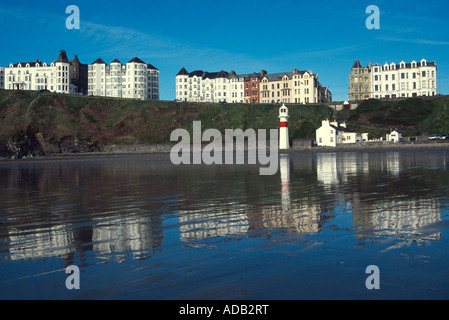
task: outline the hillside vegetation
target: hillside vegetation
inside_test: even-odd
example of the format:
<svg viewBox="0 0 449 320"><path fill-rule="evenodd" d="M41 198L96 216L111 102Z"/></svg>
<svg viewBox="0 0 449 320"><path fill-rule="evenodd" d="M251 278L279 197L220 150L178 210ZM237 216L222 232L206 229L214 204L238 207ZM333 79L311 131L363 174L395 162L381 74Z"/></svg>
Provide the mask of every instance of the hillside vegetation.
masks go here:
<svg viewBox="0 0 449 320"><path fill-rule="evenodd" d="M177 128L183 128L192 132L193 121L200 120L204 129L215 128L224 133L224 129L273 129L279 127L279 105L249 104L221 104L160 101L143 101L97 97L63 95L47 92L34 93L36 92L0 90L0 141L3 141L3 150L10 149L12 143L34 145L36 134L47 143L60 150L85 151L96 150L107 144L145 144L170 142L170 133ZM290 105L289 110L290 117L289 122L290 138L314 138L316 129L321 125L321 120L330 116L331 108L324 106L312 106Z"/></svg>
<svg viewBox="0 0 449 320"><path fill-rule="evenodd" d="M440 96L429 98L411 98L403 100L393 101L389 101L372 99L361 102L357 109L350 111L341 111L338 116L347 120L350 129L360 132L369 132L375 135L382 135L388 132L392 129L397 129L407 135L436 134L444 134L449 133L449 111L448 107L449 101L449 96Z"/></svg>
<svg viewBox="0 0 449 320"><path fill-rule="evenodd" d="M280 105L264 104L221 104L163 101L141 101L125 99L65 95L46 92L38 92L0 90L0 156L5 156L43 153L42 146L46 145L51 152L75 152L101 150L102 146L110 144L146 144L170 142L170 133L177 128L183 128L192 132L193 121L200 120L204 131L208 128L219 129L223 134L225 129L271 129L279 127L278 111ZM335 112L325 105L289 105L289 131L291 139L315 139L315 129L320 128L322 119L333 117L340 121L346 121L349 129L358 132L367 132L374 136L380 136L393 129L398 129L406 135L418 135L422 133L435 134L449 133L449 96L440 96L430 99L416 98L397 101L366 100L362 102L357 109Z"/></svg>

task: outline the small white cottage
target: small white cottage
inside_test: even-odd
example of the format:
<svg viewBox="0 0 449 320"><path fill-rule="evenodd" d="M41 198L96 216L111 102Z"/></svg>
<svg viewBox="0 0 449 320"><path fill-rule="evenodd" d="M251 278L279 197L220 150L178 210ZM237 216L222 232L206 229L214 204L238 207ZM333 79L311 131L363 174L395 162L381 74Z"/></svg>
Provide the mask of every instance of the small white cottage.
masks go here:
<svg viewBox="0 0 449 320"><path fill-rule="evenodd" d="M395 130L396 131L393 131L389 134L386 135L386 140L395 143L399 142L403 137L401 133Z"/></svg>
<svg viewBox="0 0 449 320"><path fill-rule="evenodd" d="M330 121L326 119L322 121L322 126L316 130L316 142L318 146L327 146L336 147L337 144L351 144L355 143L362 142L362 134L354 132L348 130L345 123L338 124L337 121Z"/></svg>

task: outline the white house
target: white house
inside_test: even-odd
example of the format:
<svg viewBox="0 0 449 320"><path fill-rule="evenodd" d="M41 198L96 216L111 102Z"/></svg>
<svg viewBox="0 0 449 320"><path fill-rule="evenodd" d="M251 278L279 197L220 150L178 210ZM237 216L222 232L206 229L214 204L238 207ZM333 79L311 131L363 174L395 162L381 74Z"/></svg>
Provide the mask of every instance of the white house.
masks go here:
<svg viewBox="0 0 449 320"><path fill-rule="evenodd" d="M391 133L386 135L386 140L389 141L396 143L400 141L403 137L401 132L400 134L398 131L392 131Z"/></svg>
<svg viewBox="0 0 449 320"><path fill-rule="evenodd" d="M345 123L339 124L335 121L330 121L326 119L322 121L322 126L316 130L316 142L318 146L327 146L336 147L337 144L352 144L362 142L363 138L361 133L352 132L347 129Z"/></svg>

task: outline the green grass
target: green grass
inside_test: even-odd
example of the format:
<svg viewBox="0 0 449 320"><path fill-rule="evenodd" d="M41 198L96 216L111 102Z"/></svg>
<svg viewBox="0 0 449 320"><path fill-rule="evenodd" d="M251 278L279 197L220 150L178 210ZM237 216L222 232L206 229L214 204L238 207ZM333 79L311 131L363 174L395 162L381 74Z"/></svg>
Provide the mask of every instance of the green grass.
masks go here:
<svg viewBox="0 0 449 320"><path fill-rule="evenodd" d="M192 133L193 121L201 121L203 129L214 128L224 133L224 129L275 129L279 127L279 105L267 104L219 104L164 101L142 101L126 99L64 95L46 92L36 93L24 91L16 91L0 90L0 138L10 137L19 130L25 131L29 126L33 132L41 132L48 138L61 139L68 136L79 136L90 140L105 143L158 143L169 142L171 132L177 128L183 128ZM337 113L337 119L345 119L349 127L359 132L368 132L374 135L383 134L391 127L404 129L408 135L422 132L435 133L449 133L449 97L443 96L432 99L410 99L392 102L373 100L363 101L355 111L344 110ZM290 138L314 139L316 129L320 127L322 119L331 117L331 109L323 105L289 105L289 126Z"/></svg>

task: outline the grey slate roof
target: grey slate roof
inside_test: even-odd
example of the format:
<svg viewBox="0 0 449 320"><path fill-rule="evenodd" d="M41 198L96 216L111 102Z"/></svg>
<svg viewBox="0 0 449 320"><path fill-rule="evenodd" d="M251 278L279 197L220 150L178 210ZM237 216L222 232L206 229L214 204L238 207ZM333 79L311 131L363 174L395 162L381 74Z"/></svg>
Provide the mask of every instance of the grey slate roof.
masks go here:
<svg viewBox="0 0 449 320"><path fill-rule="evenodd" d="M100 58L99 58L92 63L93 64L107 64Z"/></svg>
<svg viewBox="0 0 449 320"><path fill-rule="evenodd" d="M152 65L152 64L148 63L147 65L147 69L160 70Z"/></svg>
<svg viewBox="0 0 449 320"><path fill-rule="evenodd" d="M362 68L362 66L359 60L355 61L352 67L352 69L357 68Z"/></svg>
<svg viewBox="0 0 449 320"><path fill-rule="evenodd" d="M139 63L146 64L146 63L137 57L135 57L129 61L127 62L129 63L133 63L133 62L135 63Z"/></svg>
<svg viewBox="0 0 449 320"><path fill-rule="evenodd" d="M60 50L60 53L58 57L57 62L66 62L68 63L69 61L67 57L66 51L64 50Z"/></svg>
<svg viewBox="0 0 449 320"><path fill-rule="evenodd" d="M186 75L188 76L189 74L187 70L183 67L182 68L177 74L177 76L180 75Z"/></svg>

